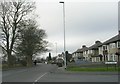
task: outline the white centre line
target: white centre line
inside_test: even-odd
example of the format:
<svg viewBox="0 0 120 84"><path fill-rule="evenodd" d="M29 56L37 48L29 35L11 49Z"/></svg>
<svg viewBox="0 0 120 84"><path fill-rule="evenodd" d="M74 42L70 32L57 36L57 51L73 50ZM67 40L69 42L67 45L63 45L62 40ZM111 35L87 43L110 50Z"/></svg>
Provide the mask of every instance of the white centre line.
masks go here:
<svg viewBox="0 0 120 84"><path fill-rule="evenodd" d="M45 73L36 79L34 82L36 82L41 79L41 78L47 74L49 73L47 72Z"/></svg>

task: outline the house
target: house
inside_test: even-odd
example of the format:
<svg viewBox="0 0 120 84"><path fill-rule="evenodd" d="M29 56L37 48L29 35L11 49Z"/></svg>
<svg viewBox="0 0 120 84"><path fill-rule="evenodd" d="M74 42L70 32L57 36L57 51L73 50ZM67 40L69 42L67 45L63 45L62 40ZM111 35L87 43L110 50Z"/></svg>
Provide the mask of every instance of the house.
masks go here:
<svg viewBox="0 0 120 84"><path fill-rule="evenodd" d="M83 46L83 54L84 60L89 61L90 60L88 56L89 53L88 52L89 48L85 46Z"/></svg>
<svg viewBox="0 0 120 84"><path fill-rule="evenodd" d="M86 45L83 45L81 49L78 49L72 54L72 58L74 58L74 60L80 59L81 60L85 60L85 58L83 54L83 51L85 55L85 51L89 48L86 47Z"/></svg>
<svg viewBox="0 0 120 84"><path fill-rule="evenodd" d="M102 54L99 53L99 46L103 44L99 41L96 41L95 44L89 47L89 51L88 54L89 52L88 58L89 56L90 61L94 62L98 62L102 61Z"/></svg>
<svg viewBox="0 0 120 84"><path fill-rule="evenodd" d="M108 53L108 46L103 44L99 46L99 54L101 54L103 56L102 59L103 62L108 61L108 55L107 57Z"/></svg>
<svg viewBox="0 0 120 84"><path fill-rule="evenodd" d="M81 56L80 55L81 49L77 49L76 51L72 53L72 58L75 60L79 59L77 58Z"/></svg>
<svg viewBox="0 0 120 84"><path fill-rule="evenodd" d="M99 62L103 61L101 62L110 61L119 61L120 59L120 29L118 35L115 36L102 43L100 41L96 41L94 45L90 46L89 48L84 45L83 45L81 49L77 49L73 54L72 52L72 58L74 58L74 60L80 59L94 62Z"/></svg>
<svg viewBox="0 0 120 84"><path fill-rule="evenodd" d="M59 58L64 59L64 52L60 53L62 54L57 54L59 55L55 58L58 59Z"/></svg>
<svg viewBox="0 0 120 84"><path fill-rule="evenodd" d="M120 51L120 32L119 30L119 34L111 38L103 43L102 48L103 54L102 52L104 60L105 61L118 61L120 59L119 55L117 55L115 54L120 52L119 49Z"/></svg>
<svg viewBox="0 0 120 84"><path fill-rule="evenodd" d="M75 58L75 52L73 52L72 55L72 59L70 60L74 60Z"/></svg>
<svg viewBox="0 0 120 84"><path fill-rule="evenodd" d="M100 60L104 62L105 60L103 54L103 48L102 44L98 46L98 51L100 56L101 55L102 56ZM106 49L105 47L104 49Z"/></svg>

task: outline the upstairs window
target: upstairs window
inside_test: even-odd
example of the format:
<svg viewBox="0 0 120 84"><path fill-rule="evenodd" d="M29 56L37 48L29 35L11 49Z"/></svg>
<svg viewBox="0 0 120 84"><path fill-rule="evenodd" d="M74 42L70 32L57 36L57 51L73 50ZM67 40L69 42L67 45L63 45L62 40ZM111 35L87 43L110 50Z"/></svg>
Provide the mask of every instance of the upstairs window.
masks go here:
<svg viewBox="0 0 120 84"><path fill-rule="evenodd" d="M105 44L103 47L103 50L107 50L107 46Z"/></svg>
<svg viewBox="0 0 120 84"><path fill-rule="evenodd" d="M115 43L110 43L109 47L112 48L116 48L116 47Z"/></svg>
<svg viewBox="0 0 120 84"><path fill-rule="evenodd" d="M117 44L117 48L120 48L120 41L118 41Z"/></svg>

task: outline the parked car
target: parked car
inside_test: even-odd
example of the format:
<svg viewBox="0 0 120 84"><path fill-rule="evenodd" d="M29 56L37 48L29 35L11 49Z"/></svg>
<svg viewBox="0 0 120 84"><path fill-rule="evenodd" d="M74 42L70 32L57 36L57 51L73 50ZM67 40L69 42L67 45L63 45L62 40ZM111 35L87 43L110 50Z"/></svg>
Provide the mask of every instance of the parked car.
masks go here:
<svg viewBox="0 0 120 84"><path fill-rule="evenodd" d="M46 62L45 60L45 64L48 64L47 60Z"/></svg>
<svg viewBox="0 0 120 84"><path fill-rule="evenodd" d="M56 64L56 61L51 61L51 64Z"/></svg>
<svg viewBox="0 0 120 84"><path fill-rule="evenodd" d="M64 60L60 58L59 59L58 57L57 62L58 67L62 67L64 64Z"/></svg>

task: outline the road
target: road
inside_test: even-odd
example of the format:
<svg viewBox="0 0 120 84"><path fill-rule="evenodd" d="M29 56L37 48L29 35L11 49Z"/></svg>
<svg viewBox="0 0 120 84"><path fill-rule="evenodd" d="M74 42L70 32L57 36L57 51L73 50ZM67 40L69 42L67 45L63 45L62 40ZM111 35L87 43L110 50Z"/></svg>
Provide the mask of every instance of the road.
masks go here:
<svg viewBox="0 0 120 84"><path fill-rule="evenodd" d="M55 65L49 64L38 64L38 65L31 68L26 68L18 69L3 71L2 74L2 78L3 82L35 82L33 83L38 82L118 82L118 77L117 73L113 72L114 73L110 72L76 72L78 73L74 72L69 72L65 71L62 67L60 68Z"/></svg>
<svg viewBox="0 0 120 84"><path fill-rule="evenodd" d="M34 82L44 75L45 74L50 73L50 72L55 70L56 68L57 70L57 66L56 65L46 64L38 64L38 65L31 68L27 68L17 69L5 71L2 72L2 78L3 82Z"/></svg>

